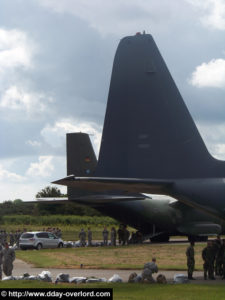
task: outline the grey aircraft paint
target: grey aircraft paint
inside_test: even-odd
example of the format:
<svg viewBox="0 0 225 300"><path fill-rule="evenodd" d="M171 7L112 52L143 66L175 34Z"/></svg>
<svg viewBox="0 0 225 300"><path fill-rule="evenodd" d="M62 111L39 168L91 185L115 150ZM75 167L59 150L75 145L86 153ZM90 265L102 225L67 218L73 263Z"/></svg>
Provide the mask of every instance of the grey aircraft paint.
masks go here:
<svg viewBox="0 0 225 300"><path fill-rule="evenodd" d="M96 170L93 176L79 177L71 176L55 182L56 183L92 191L119 191L123 193L141 193L162 194L171 196L183 203L214 216L220 220L225 220L225 162L217 160L210 155L180 94L154 41L150 34L139 34L122 39L118 47L114 61L108 99L99 159Z"/></svg>
<svg viewBox="0 0 225 300"><path fill-rule="evenodd" d="M120 193L113 191L107 193L91 192L87 190L79 190L70 186L68 189L68 199L83 204L93 207L105 214L110 216L141 231L144 234L154 240L167 240L170 235L186 235L191 236L217 234L225 231L225 223L217 220L197 210L176 201L173 201L166 196L159 198L151 198L141 194L136 194ZM88 135L84 133L76 133L72 134L67 134L67 175L76 174L80 175L85 174L87 169L93 174L97 165L97 161Z"/></svg>

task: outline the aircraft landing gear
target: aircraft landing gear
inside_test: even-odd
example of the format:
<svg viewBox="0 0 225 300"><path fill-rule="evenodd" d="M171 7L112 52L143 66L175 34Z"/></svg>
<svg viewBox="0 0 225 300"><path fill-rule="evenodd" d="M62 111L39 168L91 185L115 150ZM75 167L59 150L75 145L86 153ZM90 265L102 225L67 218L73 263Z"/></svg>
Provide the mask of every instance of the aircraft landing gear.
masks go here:
<svg viewBox="0 0 225 300"><path fill-rule="evenodd" d="M155 236L151 238L150 237L150 241L153 243L166 242L170 241L169 240L170 236L166 234L163 234Z"/></svg>
<svg viewBox="0 0 225 300"><path fill-rule="evenodd" d="M191 242L191 241L198 242L206 242L208 240L208 236L190 236L192 235L188 236L188 241Z"/></svg>

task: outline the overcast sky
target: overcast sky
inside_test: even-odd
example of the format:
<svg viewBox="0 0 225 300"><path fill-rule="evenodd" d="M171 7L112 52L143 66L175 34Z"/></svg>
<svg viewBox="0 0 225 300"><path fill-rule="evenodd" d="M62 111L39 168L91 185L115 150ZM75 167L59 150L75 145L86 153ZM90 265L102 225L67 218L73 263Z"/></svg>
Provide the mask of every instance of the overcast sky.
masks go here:
<svg viewBox="0 0 225 300"><path fill-rule="evenodd" d="M99 147L114 54L121 38L143 30L152 34L208 147L213 156L225 160L225 0L85 0L1 0L0 19L0 185L0 201L17 199L32 200L37 192L52 181L66 176L65 137L66 132L84 131L91 134L97 152Z"/></svg>

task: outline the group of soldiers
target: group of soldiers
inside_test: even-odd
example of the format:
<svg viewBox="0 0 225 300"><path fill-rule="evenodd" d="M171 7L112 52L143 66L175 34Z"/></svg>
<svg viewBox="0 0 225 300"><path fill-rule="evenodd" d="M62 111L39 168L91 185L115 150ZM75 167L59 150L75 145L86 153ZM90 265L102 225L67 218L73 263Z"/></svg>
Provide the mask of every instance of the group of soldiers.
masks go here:
<svg viewBox="0 0 225 300"><path fill-rule="evenodd" d="M23 232L26 232L26 229L21 230L19 229L15 231L16 232L10 231L9 233L5 230L0 230L0 244L3 245L7 242L8 242L10 246L13 246L15 243L18 247L19 243L19 241L20 237Z"/></svg>
<svg viewBox="0 0 225 300"><path fill-rule="evenodd" d="M45 231L53 233L53 234L59 238L62 238L62 232L60 228L56 227L57 228L53 227L49 227L47 228L43 228L44 233Z"/></svg>
<svg viewBox="0 0 225 300"><path fill-rule="evenodd" d="M118 238L119 245L127 245L130 243L135 243L138 241L142 242L142 235L140 235L136 233L132 233L131 238L130 237L130 233L128 230L126 225L122 224L120 224L119 229L116 231L115 227L112 227L110 233L105 225L103 232L102 230L103 246L108 246L109 244L109 237L110 239L110 245L112 246L116 246L117 236ZM86 238L88 247L93 245L92 240L92 232L90 228L91 227L88 227L87 234L83 228L82 228L78 235L80 242L80 246L84 247L86 244Z"/></svg>
<svg viewBox="0 0 225 300"><path fill-rule="evenodd" d="M80 246L82 247L86 246L86 237L88 241L88 246L92 246L93 245L92 238L92 232L90 226L87 231L87 235L83 228L81 230L79 234ZM102 232L103 240L103 245L106 246L108 245L108 242L109 232L106 227L105 226ZM116 245L116 231L114 227L112 227L111 232L111 243L112 245Z"/></svg>
<svg viewBox="0 0 225 300"><path fill-rule="evenodd" d="M205 280L209 279L211 280L215 280L215 275L220 276L224 279L225 279L225 239L221 240L220 236L216 236L218 237L215 240L211 240L207 242L207 246L202 250L202 254L204 274L204 278ZM193 281L193 273L195 265L194 251L194 247L195 243L191 242L189 247L187 248L186 252L187 260L188 274L188 278Z"/></svg>

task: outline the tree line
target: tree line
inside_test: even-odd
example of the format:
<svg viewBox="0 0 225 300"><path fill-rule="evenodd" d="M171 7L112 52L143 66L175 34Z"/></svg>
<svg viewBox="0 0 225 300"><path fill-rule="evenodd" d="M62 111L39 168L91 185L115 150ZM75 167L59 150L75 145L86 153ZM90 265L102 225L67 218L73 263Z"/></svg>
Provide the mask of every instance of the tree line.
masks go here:
<svg viewBox="0 0 225 300"><path fill-rule="evenodd" d="M83 205L78 204L73 202L69 202L64 204L56 204L34 203L26 203L26 201L22 201L21 199L17 199L13 201L9 200L2 203L0 203L0 216L13 215L32 215L36 216L55 215L68 215L91 216L101 216L101 213L93 208ZM55 197L64 197L67 195L62 194L58 188L52 187L46 187L37 193L36 198Z"/></svg>

